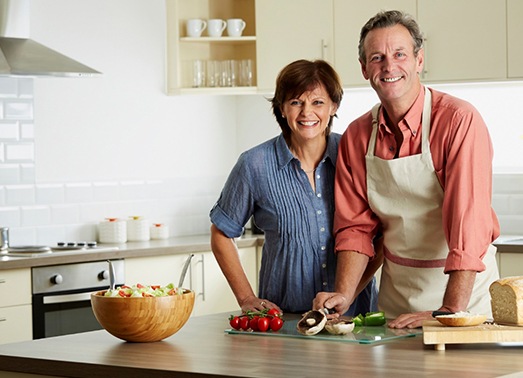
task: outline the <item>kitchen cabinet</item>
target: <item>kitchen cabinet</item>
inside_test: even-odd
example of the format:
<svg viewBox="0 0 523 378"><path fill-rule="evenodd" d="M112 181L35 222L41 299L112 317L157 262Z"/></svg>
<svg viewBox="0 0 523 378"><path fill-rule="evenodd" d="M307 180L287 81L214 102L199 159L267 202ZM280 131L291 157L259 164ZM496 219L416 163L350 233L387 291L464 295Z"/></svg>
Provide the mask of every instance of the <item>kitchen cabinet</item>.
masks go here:
<svg viewBox="0 0 523 378"><path fill-rule="evenodd" d="M425 63L422 79L427 82L499 80L507 78L506 7L505 1L479 0L449 0L427 1L419 0L417 18L425 37Z"/></svg>
<svg viewBox="0 0 523 378"><path fill-rule="evenodd" d="M497 253L498 261L498 265L500 277L519 276L523 276L523 251L519 253L517 252L513 253L505 252Z"/></svg>
<svg viewBox="0 0 523 378"><path fill-rule="evenodd" d="M508 78L523 78L523 46L521 41L523 34L523 24L521 21L523 18L523 2L520 0L507 0L507 29L508 37L507 35L508 51Z"/></svg>
<svg viewBox="0 0 523 378"><path fill-rule="evenodd" d="M239 310L237 302L212 252L194 253L183 286L195 291L195 305L193 311L193 316L203 315L221 312L229 312ZM125 259L126 283L131 284L141 283L146 284L159 284L164 285L171 282L177 285L184 265L190 254L174 254L168 255L132 258ZM240 259L255 293L257 290L257 260L256 247L239 248Z"/></svg>
<svg viewBox="0 0 523 378"><path fill-rule="evenodd" d="M411 0L378 0L370 2L362 2L354 0L327 0L320 3L310 0L166 0L167 20L167 90L169 94L191 93L232 94L272 93L277 75L286 64L298 59L315 59L322 58L332 63L340 75L344 87L369 85L362 76L358 58L358 45L360 29L368 19L380 10L399 9L411 14L417 19L424 34L425 67L421 75L424 82L489 81L523 77L523 50L520 46L520 37L523 33L523 27L520 20L523 15L523 3L518 0L441 0L437 1ZM202 60L252 59L253 63L253 84L248 87L192 88L192 62L197 59ZM223 37L212 38L204 36L197 38L185 37L185 21L190 18L219 18L226 19L232 17L245 19L247 25L242 38Z"/></svg>
<svg viewBox="0 0 523 378"><path fill-rule="evenodd" d="M359 86L368 85L368 81L363 78L359 61L358 50L359 38L361 29L368 20L379 11L396 9L404 11L416 17L417 11L417 0L376 0L369 2L364 2L357 0L334 0L334 58L335 66L341 78L344 87L351 86Z"/></svg>
<svg viewBox="0 0 523 378"><path fill-rule="evenodd" d="M31 271L28 267L27 269L22 269L4 270L0 271L0 344L23 341L32 339L32 321L31 298Z"/></svg>
<svg viewBox="0 0 523 378"><path fill-rule="evenodd" d="M316 59L321 58L333 63L334 42L332 22L333 8L333 1L329 0L320 2L311 0L256 0L256 23L258 70L258 90L262 92L272 92L275 85L276 78L280 70L289 63L298 59Z"/></svg>
<svg viewBox="0 0 523 378"><path fill-rule="evenodd" d="M194 93L220 93L235 94L254 93L256 84L256 22L254 12L254 0L166 0L167 28L167 94ZM253 73L254 83L249 87L193 87L192 74L193 60L200 60L206 61L213 60L221 61L228 60L243 60L250 59L253 63ZM197 18L205 20L216 18L220 19L241 18L246 22L246 26L241 37L228 37L225 30L222 37L207 37L206 29L201 37L191 38L186 36L186 20Z"/></svg>

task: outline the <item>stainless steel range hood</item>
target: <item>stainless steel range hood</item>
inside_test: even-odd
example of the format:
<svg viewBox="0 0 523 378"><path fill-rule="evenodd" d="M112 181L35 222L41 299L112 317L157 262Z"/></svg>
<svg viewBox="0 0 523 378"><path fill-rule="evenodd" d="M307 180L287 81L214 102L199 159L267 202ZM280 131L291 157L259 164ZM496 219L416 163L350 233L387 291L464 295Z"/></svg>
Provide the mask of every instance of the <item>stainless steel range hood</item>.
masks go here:
<svg viewBox="0 0 523 378"><path fill-rule="evenodd" d="M41 44L29 39L30 9L30 0L0 0L0 76L43 76L76 77L95 76L101 73Z"/></svg>

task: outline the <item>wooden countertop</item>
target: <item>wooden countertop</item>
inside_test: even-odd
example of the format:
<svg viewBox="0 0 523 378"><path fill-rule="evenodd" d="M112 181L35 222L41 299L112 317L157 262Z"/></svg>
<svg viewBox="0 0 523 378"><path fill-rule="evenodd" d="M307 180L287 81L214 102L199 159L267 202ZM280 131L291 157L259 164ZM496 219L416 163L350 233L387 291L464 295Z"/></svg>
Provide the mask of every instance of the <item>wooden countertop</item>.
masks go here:
<svg viewBox="0 0 523 378"><path fill-rule="evenodd" d="M99 244L99 247L117 247L117 250L93 251L75 251L46 253L33 257L10 257L4 254L0 255L0 270L74 263L79 262L98 261L110 259L114 259L149 256L206 252L211 251L210 240L210 235L198 235L196 236L176 237L163 240L154 240L143 242L130 242L119 244ZM247 234L236 240L239 248L245 248L263 244L263 235L258 235Z"/></svg>
<svg viewBox="0 0 523 378"><path fill-rule="evenodd" d="M363 344L292 338L225 334L228 313L197 317L192 317L178 333L163 341L154 343L126 343L110 335L105 330L4 345L0 345L0 370L54 376L83 377L195 377L318 377L367 376L406 377L410 376L475 377L497 377L516 373L523 374L522 346L506 346L491 344L448 345L446 351L436 351L432 346L424 346L422 336L418 336L372 344Z"/></svg>

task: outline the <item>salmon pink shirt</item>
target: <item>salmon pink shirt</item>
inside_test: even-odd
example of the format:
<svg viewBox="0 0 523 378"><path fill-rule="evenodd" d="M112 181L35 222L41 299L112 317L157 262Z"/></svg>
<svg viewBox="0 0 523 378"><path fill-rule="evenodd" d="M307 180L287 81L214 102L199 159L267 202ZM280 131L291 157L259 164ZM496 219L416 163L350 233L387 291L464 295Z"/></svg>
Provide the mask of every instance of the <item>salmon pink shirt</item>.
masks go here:
<svg viewBox="0 0 523 378"><path fill-rule="evenodd" d="M436 174L444 192L442 207L443 227L449 248L445 271L468 270L480 272L485 269L482 259L488 247L499 235L499 222L491 206L492 190L492 168L493 148L488 130L479 112L468 102L432 89L432 109L430 135L430 148ZM375 213L369 208L367 193L365 155L367 151L372 128L372 115L369 111L351 123L340 140L335 183L335 199L336 209L334 221L334 230L336 237L336 251L356 251L374 257L372 242L380 227L380 221ZM399 147L381 108L379 118L375 155L383 159L393 159L399 149L398 158L421 153L421 124L425 86L400 124L404 142Z"/></svg>

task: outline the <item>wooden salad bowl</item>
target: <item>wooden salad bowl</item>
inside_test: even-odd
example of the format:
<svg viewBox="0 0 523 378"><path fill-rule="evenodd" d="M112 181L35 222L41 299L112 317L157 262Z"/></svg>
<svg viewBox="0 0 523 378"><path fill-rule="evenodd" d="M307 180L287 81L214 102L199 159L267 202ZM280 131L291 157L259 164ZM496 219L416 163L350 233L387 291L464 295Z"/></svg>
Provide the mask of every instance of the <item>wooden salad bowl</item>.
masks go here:
<svg viewBox="0 0 523 378"><path fill-rule="evenodd" d="M129 342L154 342L162 340L174 334L182 328L190 317L194 305L195 295L193 291L184 288L182 294L158 297L104 297L105 290L91 294L92 309L97 320L106 331L116 337Z"/></svg>

